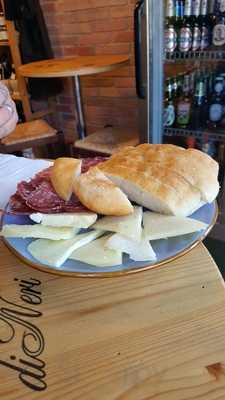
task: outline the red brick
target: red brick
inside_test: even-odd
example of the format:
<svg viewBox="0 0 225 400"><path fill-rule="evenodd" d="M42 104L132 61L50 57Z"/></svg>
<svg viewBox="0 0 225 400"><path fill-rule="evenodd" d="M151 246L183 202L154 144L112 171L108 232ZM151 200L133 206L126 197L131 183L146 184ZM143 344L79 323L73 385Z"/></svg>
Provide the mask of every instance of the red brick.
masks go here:
<svg viewBox="0 0 225 400"><path fill-rule="evenodd" d="M114 18L128 17L128 16L132 17L134 12L134 8L126 5L122 6L114 6L110 8L110 16Z"/></svg>
<svg viewBox="0 0 225 400"><path fill-rule="evenodd" d="M113 18L115 19L105 20L97 20L88 24L92 27L92 32L112 32L116 31L127 30L128 28L129 27L127 18Z"/></svg>
<svg viewBox="0 0 225 400"><path fill-rule="evenodd" d="M111 55L109 54L117 55L121 54L122 55L129 55L130 53L130 44L128 43L112 43L108 44L98 44L96 47L95 54L98 55Z"/></svg>
<svg viewBox="0 0 225 400"><path fill-rule="evenodd" d="M100 7L100 8L105 6L108 7L114 5L120 5L127 4L127 0L75 0L77 1L71 0L66 0L64 1L60 1L57 6L58 11L66 11L91 9Z"/></svg>
<svg viewBox="0 0 225 400"><path fill-rule="evenodd" d="M116 69L110 72L86 77L82 77L81 81L84 106L88 130L88 134L109 123L115 126L136 126L138 119L138 100L136 96L135 89L134 51L133 38L133 13L136 0L40 0L44 14L55 56L73 56L111 54L127 54L130 58L130 65ZM73 141L77 135L74 108L74 100L72 80L67 78L64 81L64 93L58 97L57 113L67 141Z"/></svg>
<svg viewBox="0 0 225 400"><path fill-rule="evenodd" d="M115 77L114 82L115 86L119 88L130 88L135 86L135 80L131 77L126 77L128 78L124 77L122 78L120 77L116 78Z"/></svg>

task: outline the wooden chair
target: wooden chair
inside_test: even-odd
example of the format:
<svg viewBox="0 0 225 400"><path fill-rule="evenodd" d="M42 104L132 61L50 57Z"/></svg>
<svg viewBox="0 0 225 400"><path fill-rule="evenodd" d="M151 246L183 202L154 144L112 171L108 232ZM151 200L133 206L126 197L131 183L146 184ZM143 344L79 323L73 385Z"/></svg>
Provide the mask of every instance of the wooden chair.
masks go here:
<svg viewBox="0 0 225 400"><path fill-rule="evenodd" d="M18 84L18 98L14 98L14 100L20 100L22 104L23 113L27 122L18 124L15 129L11 134L0 141L0 153L11 153L27 149L32 148L33 152L36 157L48 156L48 154L42 154L47 152L46 151L43 146L51 148L51 156L53 157L55 153L55 148L54 144L63 144L63 137L62 132L58 132L45 121L42 118L55 112L55 105L56 103L54 98L49 98L46 110L34 112L32 110L30 99L25 78L19 74L19 67L22 65L20 51L18 41L18 34L15 28L13 21L6 21L8 36L8 45L10 49L12 59L15 67Z"/></svg>
<svg viewBox="0 0 225 400"><path fill-rule="evenodd" d="M121 149L128 146L136 146L139 142L139 136L137 131L131 129L123 128L117 128L109 127L98 131L88 136L83 139L77 140L74 144L74 150L75 154L90 155L94 153L98 155L111 155Z"/></svg>
<svg viewBox="0 0 225 400"><path fill-rule="evenodd" d="M58 132L45 121L41 119L36 120L23 123L17 125L14 131L9 135L4 138L0 141L0 153L11 153L24 150L30 148L32 148L35 154L35 150L39 148L40 146L49 145L51 146L52 153L54 153L54 144L58 143L63 142L63 136L61 132Z"/></svg>

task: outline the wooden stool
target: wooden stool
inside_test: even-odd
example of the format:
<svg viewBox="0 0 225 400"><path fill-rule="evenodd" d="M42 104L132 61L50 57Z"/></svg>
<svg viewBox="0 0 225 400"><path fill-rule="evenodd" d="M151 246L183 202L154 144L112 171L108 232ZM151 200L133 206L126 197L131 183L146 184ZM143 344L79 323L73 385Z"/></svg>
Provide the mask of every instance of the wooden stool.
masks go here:
<svg viewBox="0 0 225 400"><path fill-rule="evenodd" d="M35 78L72 77L73 81L77 120L77 130L80 140L76 141L74 145L70 146L71 156L79 149L79 153L84 152L96 153L110 155L117 151L121 148L132 145L136 145L140 142L138 133L131 130L121 128L117 129L113 128L103 129L94 133L87 137L86 134L86 122L83 107L80 77L83 76L97 74L114 70L114 69L129 65L129 57L125 55L99 55L97 56L79 56L75 57L54 59L39 61L24 65L19 68L20 74L25 77Z"/></svg>
<svg viewBox="0 0 225 400"><path fill-rule="evenodd" d="M123 128L115 128L109 127L98 131L84 138L85 139L78 140L74 143L74 147L75 153L77 149L82 150L89 152L93 152L99 154L111 155L121 149L128 146L135 146L139 144L139 137L137 132L131 129Z"/></svg>
<svg viewBox="0 0 225 400"><path fill-rule="evenodd" d="M17 125L14 131L9 135L4 138L0 141L0 152L5 153L9 153L22 150L29 148L35 148L41 146L50 144L54 144L58 142L62 139L62 134L57 132L54 128L49 125L46 121L40 119L23 123Z"/></svg>

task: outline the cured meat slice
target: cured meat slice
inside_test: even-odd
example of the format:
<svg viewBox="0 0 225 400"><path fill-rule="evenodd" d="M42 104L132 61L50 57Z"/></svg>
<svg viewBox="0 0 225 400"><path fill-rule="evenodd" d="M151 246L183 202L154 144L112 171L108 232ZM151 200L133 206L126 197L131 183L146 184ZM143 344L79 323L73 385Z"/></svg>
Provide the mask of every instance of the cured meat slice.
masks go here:
<svg viewBox="0 0 225 400"><path fill-rule="evenodd" d="M51 182L51 179L50 179L52 167L50 167L48 168L43 170L36 174L34 178L30 181L34 183L35 183L36 186L43 181L44 181L48 180L47 181Z"/></svg>
<svg viewBox="0 0 225 400"><path fill-rule="evenodd" d="M105 157L96 157L94 158L84 158L82 161L82 167L81 172L84 173L88 171L91 167L95 166L104 161L108 159Z"/></svg>
<svg viewBox="0 0 225 400"><path fill-rule="evenodd" d="M35 190L31 193L29 197L26 201L26 204L32 209L37 211L46 213L68 212L84 211L86 209L74 195L68 202L66 202L60 198L54 190L50 182L46 181L42 181Z"/></svg>
<svg viewBox="0 0 225 400"><path fill-rule="evenodd" d="M42 181L36 188L36 189L31 192L29 196L26 200L26 204L31 208L36 210L43 209L50 209L54 210L60 208L61 208L64 203L65 202L61 199L59 197L52 186L50 182L46 181Z"/></svg>
<svg viewBox="0 0 225 400"><path fill-rule="evenodd" d="M9 202L9 207L7 210L7 212L11 213L20 214L24 214L26 215L31 213L31 209L27 206L26 202L24 201L20 195L16 194L12 195Z"/></svg>
<svg viewBox="0 0 225 400"><path fill-rule="evenodd" d="M26 201L35 188L31 180L30 182L23 181L17 185L17 194L20 195L21 198Z"/></svg>
<svg viewBox="0 0 225 400"><path fill-rule="evenodd" d="M52 167L43 170L36 174L29 182L23 181L18 184L16 193L10 198L9 206L10 210L8 211L17 214L29 214L34 211L38 211L44 213L75 212L89 211L83 206L75 195L72 195L71 199L67 202L60 198L54 189L51 183L51 171ZM104 157L97 157L93 158L86 158L82 160L82 173L86 172L92 167L107 159Z"/></svg>

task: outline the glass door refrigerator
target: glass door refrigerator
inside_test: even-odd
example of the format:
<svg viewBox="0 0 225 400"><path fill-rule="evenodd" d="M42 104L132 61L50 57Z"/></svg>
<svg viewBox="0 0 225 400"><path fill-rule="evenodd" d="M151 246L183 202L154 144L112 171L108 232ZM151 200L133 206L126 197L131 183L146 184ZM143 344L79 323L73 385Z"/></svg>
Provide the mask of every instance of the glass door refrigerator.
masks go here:
<svg viewBox="0 0 225 400"><path fill-rule="evenodd" d="M220 236L225 234L225 197L224 182L225 150L225 0L139 0L136 5L134 14L135 30L135 48L136 82L137 94L140 100L140 142L155 143L172 143L186 147L192 147L202 150L219 161L220 165L220 178L222 188L219 201L221 214L220 219L224 225L224 229L220 232Z"/></svg>

